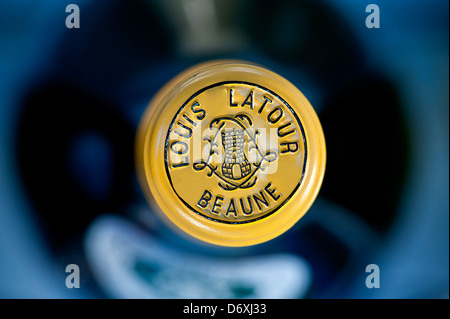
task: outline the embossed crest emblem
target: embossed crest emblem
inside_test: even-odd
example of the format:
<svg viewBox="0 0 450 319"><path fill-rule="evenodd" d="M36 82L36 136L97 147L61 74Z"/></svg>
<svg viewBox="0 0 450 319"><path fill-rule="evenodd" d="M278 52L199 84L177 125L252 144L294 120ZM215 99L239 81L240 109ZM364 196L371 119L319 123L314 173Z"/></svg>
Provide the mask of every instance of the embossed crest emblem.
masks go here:
<svg viewBox="0 0 450 319"><path fill-rule="evenodd" d="M211 171L208 176L215 175L221 180L218 184L222 189L229 191L237 189L246 189L254 186L258 178L256 174L260 169L264 171L263 162L274 162L278 157L277 152L269 151L264 155L258 144L258 136L260 132L252 127L253 122L249 115L239 113L232 117L228 116L216 118L210 123L209 128L215 133L204 138L209 144L209 155L206 162L201 161L193 165L195 170L202 170L207 168ZM221 159L222 165L213 164L213 156L218 154ZM251 150L255 150L255 161L250 162L248 158ZM221 137L221 144L216 140Z"/></svg>

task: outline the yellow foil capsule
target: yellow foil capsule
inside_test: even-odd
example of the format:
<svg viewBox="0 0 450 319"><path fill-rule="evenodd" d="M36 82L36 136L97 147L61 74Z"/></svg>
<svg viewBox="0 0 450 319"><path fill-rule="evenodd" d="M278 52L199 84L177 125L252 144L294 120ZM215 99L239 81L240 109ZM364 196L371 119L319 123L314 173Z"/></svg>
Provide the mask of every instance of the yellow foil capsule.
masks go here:
<svg viewBox="0 0 450 319"><path fill-rule="evenodd" d="M291 228L308 210L316 198L324 176L326 157L324 135L318 118L309 102L295 86L281 76L259 66L239 61L214 61L192 67L174 78L159 91L150 103L141 121L137 134L136 151L137 170L142 188L151 205L169 224L202 241L223 246L245 246L258 244L274 238Z"/></svg>

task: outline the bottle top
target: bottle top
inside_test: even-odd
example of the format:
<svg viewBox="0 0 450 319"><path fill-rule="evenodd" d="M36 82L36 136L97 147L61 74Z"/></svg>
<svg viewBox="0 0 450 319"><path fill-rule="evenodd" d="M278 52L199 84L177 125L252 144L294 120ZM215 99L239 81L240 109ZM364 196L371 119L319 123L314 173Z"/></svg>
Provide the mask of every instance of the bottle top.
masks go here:
<svg viewBox="0 0 450 319"><path fill-rule="evenodd" d="M150 204L169 224L202 241L223 246L245 246L258 244L274 238L288 230L307 212L319 192L325 171L326 152L323 132L318 118L309 102L295 86L279 75L260 66L240 61L220 60L197 65L181 73L164 86L154 97L147 108L139 126L136 142L136 163L141 186Z"/></svg>

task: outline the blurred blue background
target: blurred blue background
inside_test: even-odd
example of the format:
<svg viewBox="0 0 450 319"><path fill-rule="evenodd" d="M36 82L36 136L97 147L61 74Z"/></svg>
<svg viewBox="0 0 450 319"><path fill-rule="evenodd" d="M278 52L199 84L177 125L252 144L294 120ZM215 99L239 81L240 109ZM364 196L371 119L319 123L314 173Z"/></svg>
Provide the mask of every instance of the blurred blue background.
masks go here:
<svg viewBox="0 0 450 319"><path fill-rule="evenodd" d="M449 93L449 70L448 1L334 1L222 1L190 0L150 1L0 1L0 298L404 298L449 298ZM327 142L327 169L320 195L308 214L289 232L267 243L247 248L221 248L190 241L166 228L150 211L139 188L134 169L134 137L140 117L152 96L173 76L195 63L218 58L237 58L262 64L290 80L306 95L320 117ZM67 264L76 264L80 267L81 289L68 289L65 284ZM365 7L372 2L380 7L380 29L367 29ZM76 3L80 9L80 29L66 29L66 5ZM366 288L366 265L377 264L380 269L380 288Z"/></svg>

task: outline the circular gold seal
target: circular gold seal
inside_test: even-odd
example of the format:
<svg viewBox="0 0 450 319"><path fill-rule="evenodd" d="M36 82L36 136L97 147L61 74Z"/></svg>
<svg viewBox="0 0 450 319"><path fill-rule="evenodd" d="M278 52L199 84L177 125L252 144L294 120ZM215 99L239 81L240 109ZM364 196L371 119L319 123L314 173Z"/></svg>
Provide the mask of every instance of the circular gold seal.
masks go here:
<svg viewBox="0 0 450 319"><path fill-rule="evenodd" d="M300 91L284 78L266 69L249 63L233 61L215 61L196 66L184 72L171 81L154 97L142 119L137 135L137 168L142 187L154 209L168 221L192 236L210 243L227 246L242 246L258 244L278 236L294 225L307 211L316 197L321 185L325 168L325 142L319 120L310 104Z"/></svg>

